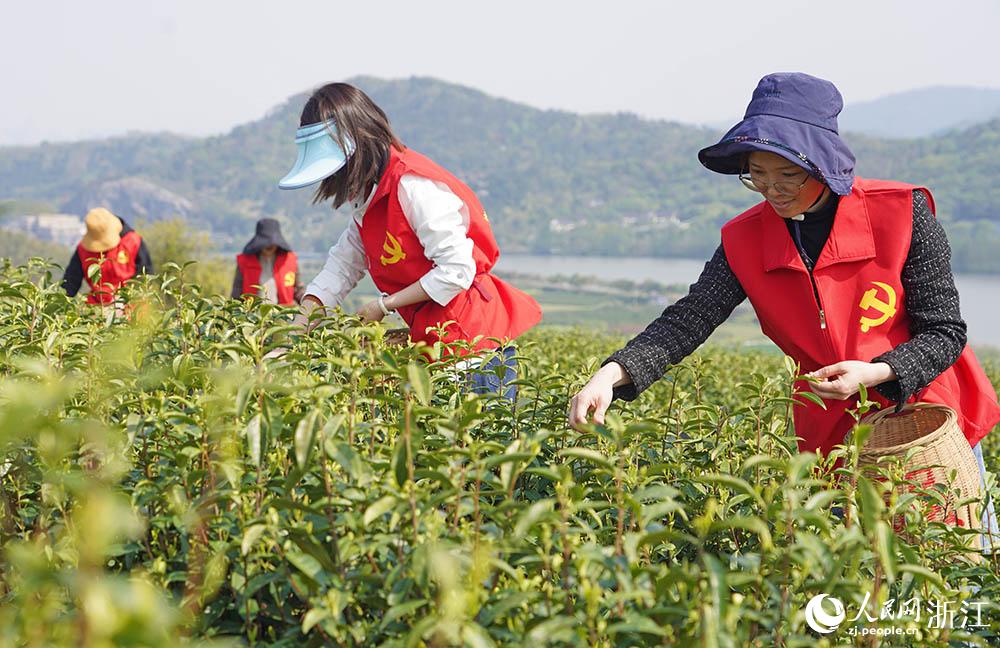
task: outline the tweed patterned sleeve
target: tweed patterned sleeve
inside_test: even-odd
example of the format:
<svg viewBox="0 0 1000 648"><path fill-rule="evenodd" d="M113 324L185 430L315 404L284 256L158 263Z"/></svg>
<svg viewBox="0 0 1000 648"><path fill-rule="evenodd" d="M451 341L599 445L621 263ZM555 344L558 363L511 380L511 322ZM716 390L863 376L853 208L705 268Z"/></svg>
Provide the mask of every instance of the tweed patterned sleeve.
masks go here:
<svg viewBox="0 0 1000 648"><path fill-rule="evenodd" d="M697 282L691 286L687 295L670 306L641 333L603 362L618 362L631 378L632 384L620 386L614 390L614 398L633 400L653 383L664 375L670 365L678 362L698 348L747 296L728 263L721 244L713 256L706 264Z"/></svg>
<svg viewBox="0 0 1000 648"><path fill-rule="evenodd" d="M898 379L875 387L883 396L898 403L904 403L913 394L927 385L956 361L967 343L966 325L960 314L959 296L950 265L951 251L944 229L931 211L925 194L919 190L914 192L912 237L910 247L901 278L905 294L905 305L911 320L911 339L872 360L890 364Z"/></svg>

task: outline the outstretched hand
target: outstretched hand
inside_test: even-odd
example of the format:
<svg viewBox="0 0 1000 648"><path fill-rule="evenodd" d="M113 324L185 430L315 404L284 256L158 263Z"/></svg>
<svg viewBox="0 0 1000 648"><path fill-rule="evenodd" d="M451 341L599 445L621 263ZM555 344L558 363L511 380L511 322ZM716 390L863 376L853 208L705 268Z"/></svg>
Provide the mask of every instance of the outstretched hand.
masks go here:
<svg viewBox="0 0 1000 648"><path fill-rule="evenodd" d="M593 422L597 424L604 424L605 414L612 400L613 387L608 383L602 382L595 383L592 379L570 401L568 416L568 424L577 429L582 425L587 423L589 414L593 410Z"/></svg>
<svg viewBox="0 0 1000 648"><path fill-rule="evenodd" d="M312 295L306 295L301 301L299 313L296 314L293 320L293 324L297 327L302 334L310 332L316 325L315 321L311 321L311 317L317 309L323 309L323 304L318 298Z"/></svg>
<svg viewBox="0 0 1000 648"><path fill-rule="evenodd" d="M602 425L605 421L605 414L613 399L613 387L630 382L628 375L620 364L612 362L603 367L594 374L588 382L570 401L568 412L568 424L577 429L588 422L588 417L593 411L593 423Z"/></svg>
<svg viewBox="0 0 1000 648"><path fill-rule="evenodd" d="M822 398L829 400L846 400L858 392L860 386L871 387L896 379L895 373L891 366L883 362L872 363L856 360L850 360L828 365L806 375L821 380L810 385L811 390Z"/></svg>
<svg viewBox="0 0 1000 648"><path fill-rule="evenodd" d="M363 322L380 322L385 316L377 299L368 302L361 307L356 314Z"/></svg>

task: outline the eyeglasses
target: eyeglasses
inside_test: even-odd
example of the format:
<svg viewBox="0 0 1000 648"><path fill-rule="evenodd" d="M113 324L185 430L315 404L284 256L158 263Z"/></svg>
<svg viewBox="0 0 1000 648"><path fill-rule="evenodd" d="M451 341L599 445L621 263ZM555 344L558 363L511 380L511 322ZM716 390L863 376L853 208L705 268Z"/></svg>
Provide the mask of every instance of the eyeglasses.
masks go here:
<svg viewBox="0 0 1000 648"><path fill-rule="evenodd" d="M739 178L743 185L752 191L766 194L770 187L780 194L789 196L796 195L809 180L809 175L807 174L804 180L800 183L786 181L782 181L771 183L767 183L740 172Z"/></svg>

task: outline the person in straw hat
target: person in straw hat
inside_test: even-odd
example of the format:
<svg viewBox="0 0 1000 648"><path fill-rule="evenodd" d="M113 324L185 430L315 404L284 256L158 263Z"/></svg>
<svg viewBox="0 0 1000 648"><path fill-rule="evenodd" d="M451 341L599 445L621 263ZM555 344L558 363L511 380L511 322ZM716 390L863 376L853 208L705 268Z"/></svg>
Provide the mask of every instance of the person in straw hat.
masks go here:
<svg viewBox="0 0 1000 648"><path fill-rule="evenodd" d="M279 223L276 219L266 218L257 222L254 236L245 246L243 252L236 257L237 267L231 293L233 298L249 295L256 296L269 303L288 305L300 302L304 287L299 279L297 257L283 236Z"/></svg>
<svg viewBox="0 0 1000 648"><path fill-rule="evenodd" d="M980 443L1000 419L996 392L969 347L950 264L950 248L943 228L934 216L934 199L926 187L854 177L854 156L839 134L837 119L844 102L833 83L801 73L777 73L761 78L743 118L715 144L699 151L699 161L712 172L737 176L744 186L764 199L723 226L720 245L687 296L670 306L640 334L611 356L570 402L568 419L576 427L590 417L600 424L612 399L632 400L706 340L740 303L749 298L764 333L817 382L797 384L798 389L810 388L826 405L806 401L793 412L799 450L826 453L844 440L854 421L847 411L862 383L871 399L885 407L917 400L946 405L957 412L959 425L975 453L981 473L985 474Z"/></svg>
<svg viewBox="0 0 1000 648"><path fill-rule="evenodd" d="M91 288L86 300L92 304L109 304L113 302L115 293L124 282L139 274L152 274L154 270L148 249L140 236L127 223L104 208L96 208L89 211L85 218L86 231L66 268L62 282L62 286L70 296L76 296L85 280ZM100 274L94 274L90 268L95 265L100 265Z"/></svg>

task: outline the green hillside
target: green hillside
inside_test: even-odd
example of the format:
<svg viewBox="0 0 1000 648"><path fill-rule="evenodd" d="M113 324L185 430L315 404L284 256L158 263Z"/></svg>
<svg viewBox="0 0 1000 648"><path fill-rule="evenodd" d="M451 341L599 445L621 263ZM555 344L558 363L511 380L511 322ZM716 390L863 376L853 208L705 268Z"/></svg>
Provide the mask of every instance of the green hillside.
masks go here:
<svg viewBox="0 0 1000 648"><path fill-rule="evenodd" d="M963 86L933 86L896 93L869 101L847 104L838 121L842 129L849 132L857 132L880 137L926 137L1000 117L1000 89Z"/></svg>
<svg viewBox="0 0 1000 648"><path fill-rule="evenodd" d="M719 137L717 131L623 114L585 116L559 111L544 111L489 96L472 89L425 78L390 81L362 77L353 80L386 109L403 141L453 170L480 194L506 251L677 256L704 256L718 243L718 225L755 201L733 178L711 175L696 162L695 151ZM211 138L186 138L165 134L128 136L101 141L0 149L0 198L45 200L58 207L92 186L126 177L142 177L194 202L198 226L211 230L222 247L235 248L250 235L253 220L265 215L283 218L293 243L303 249L321 250L334 241L345 220L311 204L308 192L280 192L274 185L293 159L292 135L304 97L296 95L261 119ZM1000 271L1000 260L989 251L1000 244L999 189L993 180L1000 170L1000 119L945 136L915 140L883 140L852 136L861 174L928 184L935 191L941 216L953 237L956 267L968 271Z"/></svg>

